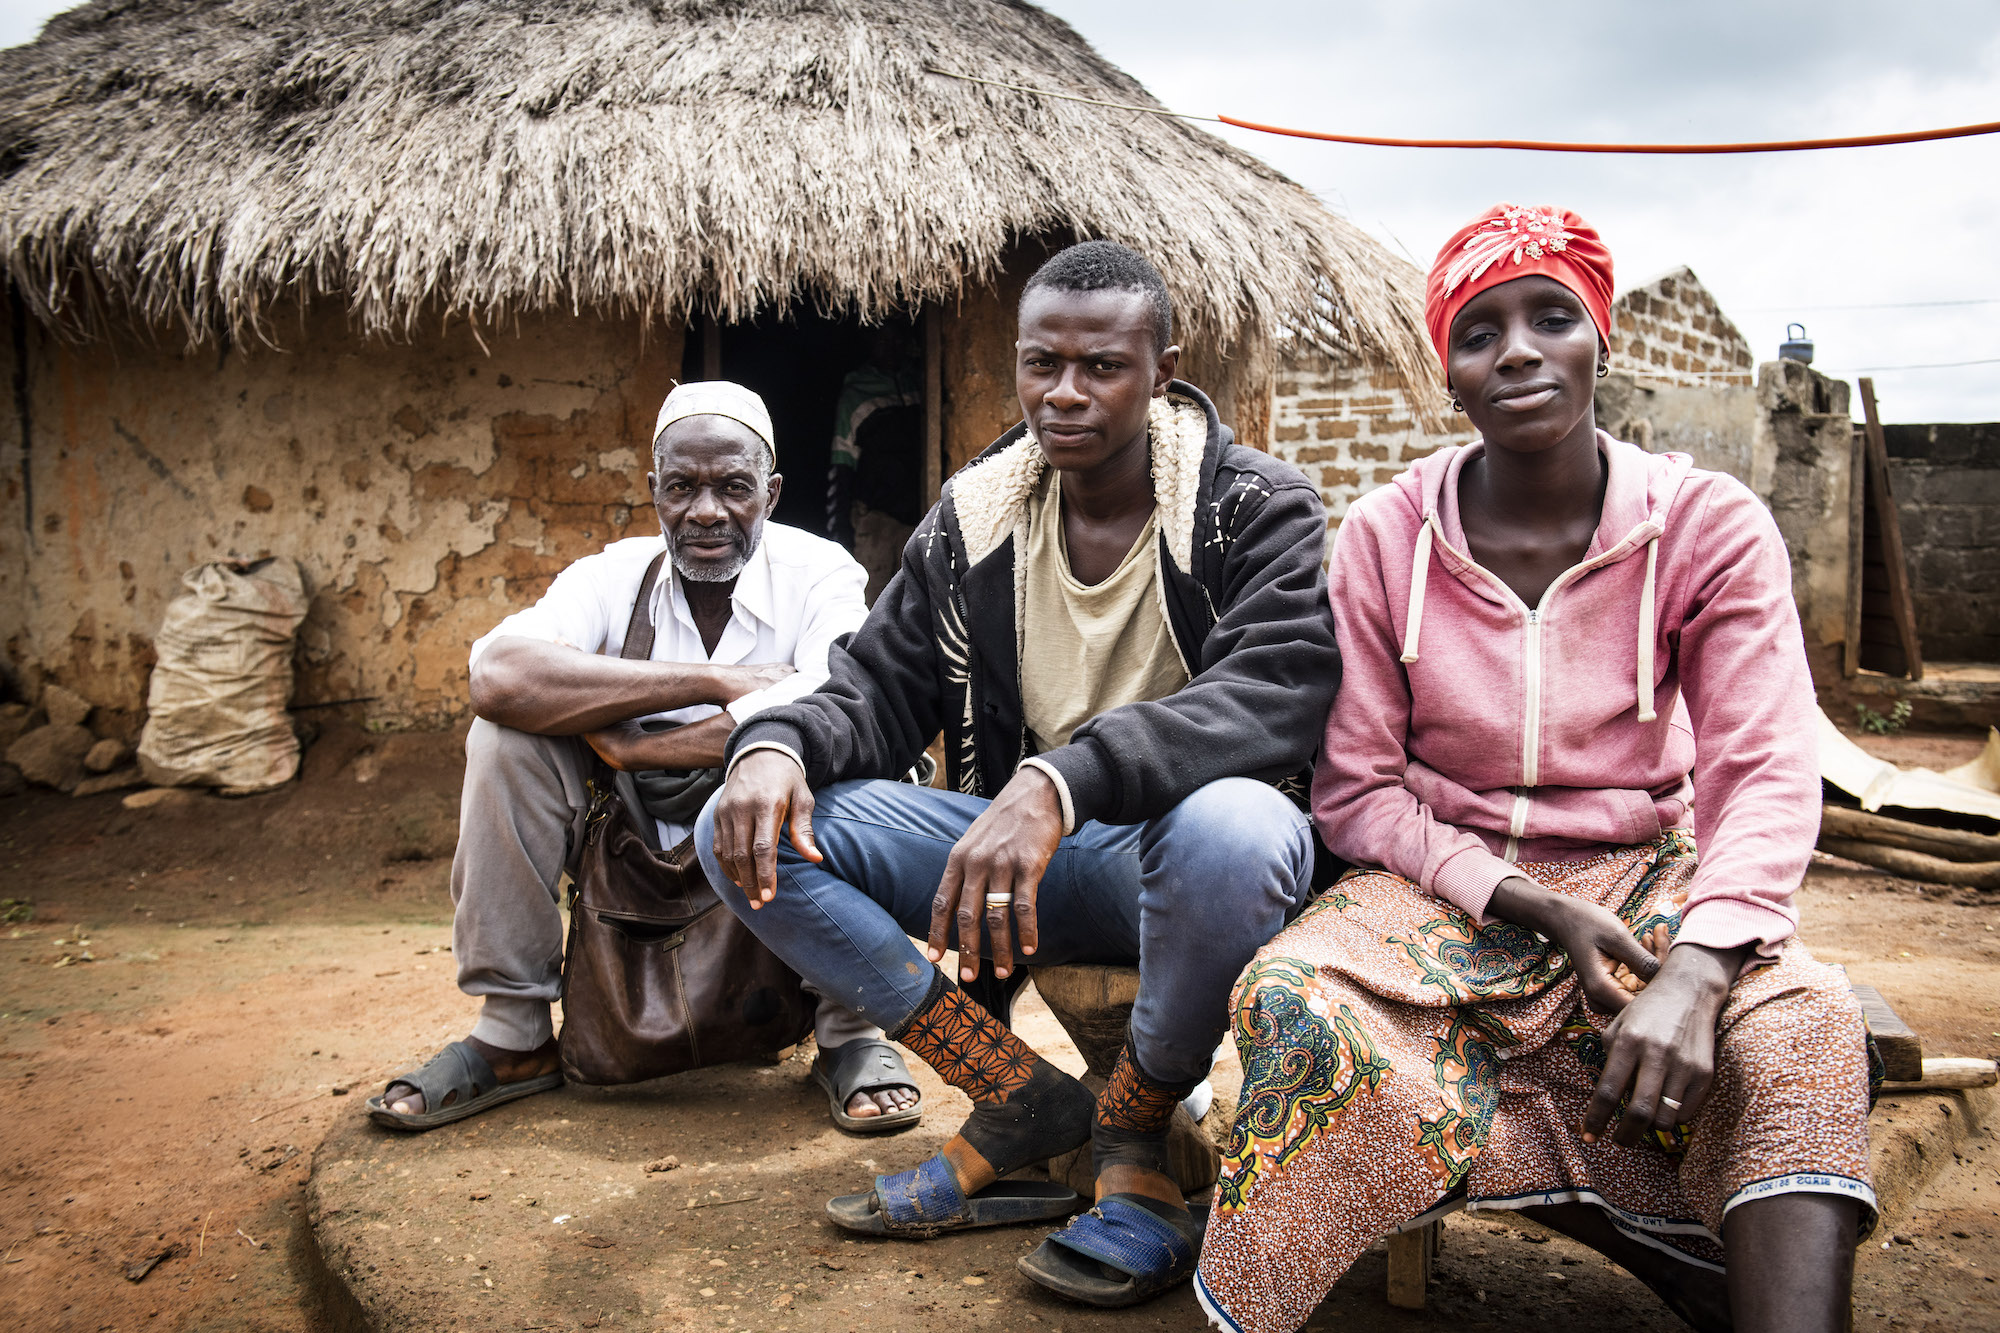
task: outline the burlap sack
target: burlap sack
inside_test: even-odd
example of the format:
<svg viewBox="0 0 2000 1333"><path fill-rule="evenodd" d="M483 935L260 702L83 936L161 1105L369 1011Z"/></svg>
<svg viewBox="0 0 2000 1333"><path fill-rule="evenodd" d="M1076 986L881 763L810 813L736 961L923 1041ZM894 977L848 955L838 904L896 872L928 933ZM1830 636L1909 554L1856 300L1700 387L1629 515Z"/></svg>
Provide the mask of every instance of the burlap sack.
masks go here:
<svg viewBox="0 0 2000 1333"><path fill-rule="evenodd" d="M294 634L308 607L300 570L291 559L272 558L250 564L210 562L182 575L185 591L170 603L155 643L158 660L151 679L146 720L137 754L145 778L157 785L211 785L245 793L275 787L293 778L300 755L288 715Z"/></svg>

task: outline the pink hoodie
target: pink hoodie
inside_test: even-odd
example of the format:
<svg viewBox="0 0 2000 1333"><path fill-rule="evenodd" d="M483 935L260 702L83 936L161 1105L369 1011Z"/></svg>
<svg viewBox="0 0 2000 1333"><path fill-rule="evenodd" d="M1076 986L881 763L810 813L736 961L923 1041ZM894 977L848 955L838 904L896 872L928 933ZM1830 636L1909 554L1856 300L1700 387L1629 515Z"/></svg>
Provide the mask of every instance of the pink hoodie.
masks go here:
<svg viewBox="0 0 2000 1333"><path fill-rule="evenodd" d="M1645 843L1669 828L1694 827L1701 857L1677 939L1725 949L1754 943L1765 958L1796 928L1795 895L1819 829L1815 701L1792 592L1788 553L1769 513L1746 487L1679 454L1650 454L1598 432L1609 470L1602 518L1583 561L1557 578L1534 611L1469 555L1455 500L1461 467L1483 444L1443 449L1353 505L1338 534L1328 576L1344 671L1313 782L1314 818L1328 847L1347 860L1401 874L1481 919L1494 889L1518 861L1574 859L1606 846Z"/></svg>

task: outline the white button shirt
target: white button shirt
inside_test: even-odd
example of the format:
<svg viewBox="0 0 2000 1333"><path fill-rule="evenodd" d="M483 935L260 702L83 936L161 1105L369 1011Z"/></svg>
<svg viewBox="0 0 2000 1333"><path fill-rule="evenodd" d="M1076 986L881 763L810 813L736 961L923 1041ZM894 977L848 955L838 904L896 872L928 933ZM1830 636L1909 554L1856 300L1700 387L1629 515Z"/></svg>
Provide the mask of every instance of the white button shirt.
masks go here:
<svg viewBox="0 0 2000 1333"><path fill-rule="evenodd" d="M653 661L739 665L789 663L796 673L726 705L738 725L761 711L816 691L828 677L828 654L835 639L859 628L866 615L864 569L840 545L793 527L767 521L760 542L736 580L731 599L731 616L712 655L706 651L671 559L664 563L652 595ZM471 646L472 663L499 637L516 636L569 646L595 654L618 656L646 565L664 548L664 538L658 535L624 539L565 568L535 605L511 615ZM703 704L647 716L677 723L700 721L722 710ZM675 846L691 830L660 822L662 846Z"/></svg>

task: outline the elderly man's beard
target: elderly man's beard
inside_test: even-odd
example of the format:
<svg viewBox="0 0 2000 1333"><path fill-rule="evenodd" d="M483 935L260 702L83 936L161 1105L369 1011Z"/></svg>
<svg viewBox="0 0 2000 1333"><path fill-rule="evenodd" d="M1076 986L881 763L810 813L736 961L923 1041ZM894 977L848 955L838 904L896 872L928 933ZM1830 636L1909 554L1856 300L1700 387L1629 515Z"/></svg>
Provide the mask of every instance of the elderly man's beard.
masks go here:
<svg viewBox="0 0 2000 1333"><path fill-rule="evenodd" d="M718 561L711 557L704 559L683 552L679 537L674 543L673 558L674 567L685 581L701 583L721 583L736 579L754 552L759 534L746 535L739 532L735 534L737 544L735 553L727 559ZM684 532L682 536L715 536L714 530L697 530L692 532Z"/></svg>

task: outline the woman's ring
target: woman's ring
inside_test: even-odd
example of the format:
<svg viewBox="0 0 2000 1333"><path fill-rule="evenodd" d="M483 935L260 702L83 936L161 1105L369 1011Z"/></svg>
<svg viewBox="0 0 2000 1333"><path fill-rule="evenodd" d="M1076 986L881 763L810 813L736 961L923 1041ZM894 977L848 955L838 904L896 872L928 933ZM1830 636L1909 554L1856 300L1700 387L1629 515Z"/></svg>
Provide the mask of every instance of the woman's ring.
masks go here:
<svg viewBox="0 0 2000 1333"><path fill-rule="evenodd" d="M1682 1109L1682 1103L1669 1097L1661 1096L1659 1099L1662 1104L1677 1112Z"/></svg>

